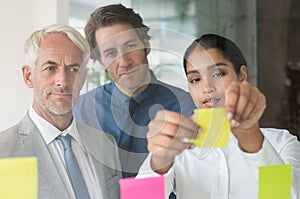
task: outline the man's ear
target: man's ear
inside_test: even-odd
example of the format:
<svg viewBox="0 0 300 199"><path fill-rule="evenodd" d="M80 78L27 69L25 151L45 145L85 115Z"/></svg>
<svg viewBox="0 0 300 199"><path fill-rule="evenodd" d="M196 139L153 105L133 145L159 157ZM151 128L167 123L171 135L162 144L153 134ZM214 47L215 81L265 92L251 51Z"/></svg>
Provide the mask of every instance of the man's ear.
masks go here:
<svg viewBox="0 0 300 199"><path fill-rule="evenodd" d="M145 46L145 51L147 56L149 54L151 50L150 45L150 43L148 39L144 39L143 42Z"/></svg>
<svg viewBox="0 0 300 199"><path fill-rule="evenodd" d="M247 80L248 76L247 67L244 65L243 64L240 68L239 78L239 82L240 80L241 82Z"/></svg>
<svg viewBox="0 0 300 199"><path fill-rule="evenodd" d="M23 65L22 67L22 71L23 79L25 83L29 88L33 88L33 72L31 67L26 65Z"/></svg>

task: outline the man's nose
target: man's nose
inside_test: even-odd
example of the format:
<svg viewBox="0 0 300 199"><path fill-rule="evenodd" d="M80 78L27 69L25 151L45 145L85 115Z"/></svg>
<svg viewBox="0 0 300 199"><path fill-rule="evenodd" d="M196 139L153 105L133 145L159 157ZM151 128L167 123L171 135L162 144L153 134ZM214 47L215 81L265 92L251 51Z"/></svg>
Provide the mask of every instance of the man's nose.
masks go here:
<svg viewBox="0 0 300 199"><path fill-rule="evenodd" d="M67 71L65 70L58 70L56 75L55 76L55 82L56 86L61 87L66 87L68 83L67 82L68 77L67 76Z"/></svg>
<svg viewBox="0 0 300 199"><path fill-rule="evenodd" d="M120 67L124 67L125 68L131 65L132 61L131 61L129 53L123 53L119 55L117 59L118 59L118 63Z"/></svg>

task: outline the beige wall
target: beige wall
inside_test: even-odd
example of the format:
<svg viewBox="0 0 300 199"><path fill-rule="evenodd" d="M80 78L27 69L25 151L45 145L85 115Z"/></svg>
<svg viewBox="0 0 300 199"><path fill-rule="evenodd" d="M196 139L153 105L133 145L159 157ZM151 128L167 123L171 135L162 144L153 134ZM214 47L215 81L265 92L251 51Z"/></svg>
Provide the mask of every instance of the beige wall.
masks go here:
<svg viewBox="0 0 300 199"><path fill-rule="evenodd" d="M23 49L24 43L28 36L36 29L55 23L67 24L69 15L69 0L27 0L23 1L15 0L2 0L0 3L0 58L1 62L0 69L0 89L1 93L0 102L0 131L1 131L11 126L19 121L26 112L31 104L32 96L31 90L25 86L21 74L21 67L24 62L24 54Z"/></svg>

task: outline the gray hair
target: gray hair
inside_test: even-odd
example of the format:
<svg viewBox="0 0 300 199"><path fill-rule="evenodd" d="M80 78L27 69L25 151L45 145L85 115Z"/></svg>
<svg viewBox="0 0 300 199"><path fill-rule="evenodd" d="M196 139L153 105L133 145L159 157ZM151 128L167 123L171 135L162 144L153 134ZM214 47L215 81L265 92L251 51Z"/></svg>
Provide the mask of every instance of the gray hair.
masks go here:
<svg viewBox="0 0 300 199"><path fill-rule="evenodd" d="M79 32L73 28L69 26L60 24L55 24L46 27L40 30L34 32L27 40L25 44L25 64L31 67L34 66L37 59L37 54L39 46L39 43L47 34L52 33L60 33L64 34L82 51L84 58L86 62L89 54L89 44Z"/></svg>

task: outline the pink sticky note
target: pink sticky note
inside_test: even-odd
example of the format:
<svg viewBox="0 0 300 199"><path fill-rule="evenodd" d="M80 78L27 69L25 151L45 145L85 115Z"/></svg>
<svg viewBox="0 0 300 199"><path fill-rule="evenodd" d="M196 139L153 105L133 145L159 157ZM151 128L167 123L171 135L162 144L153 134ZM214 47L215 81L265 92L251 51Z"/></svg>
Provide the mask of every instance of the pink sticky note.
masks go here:
<svg viewBox="0 0 300 199"><path fill-rule="evenodd" d="M162 174L161 176L145 178L135 179L137 178L127 178L121 179L119 180L121 196L121 199L164 199L165 195L164 184L164 177Z"/></svg>

